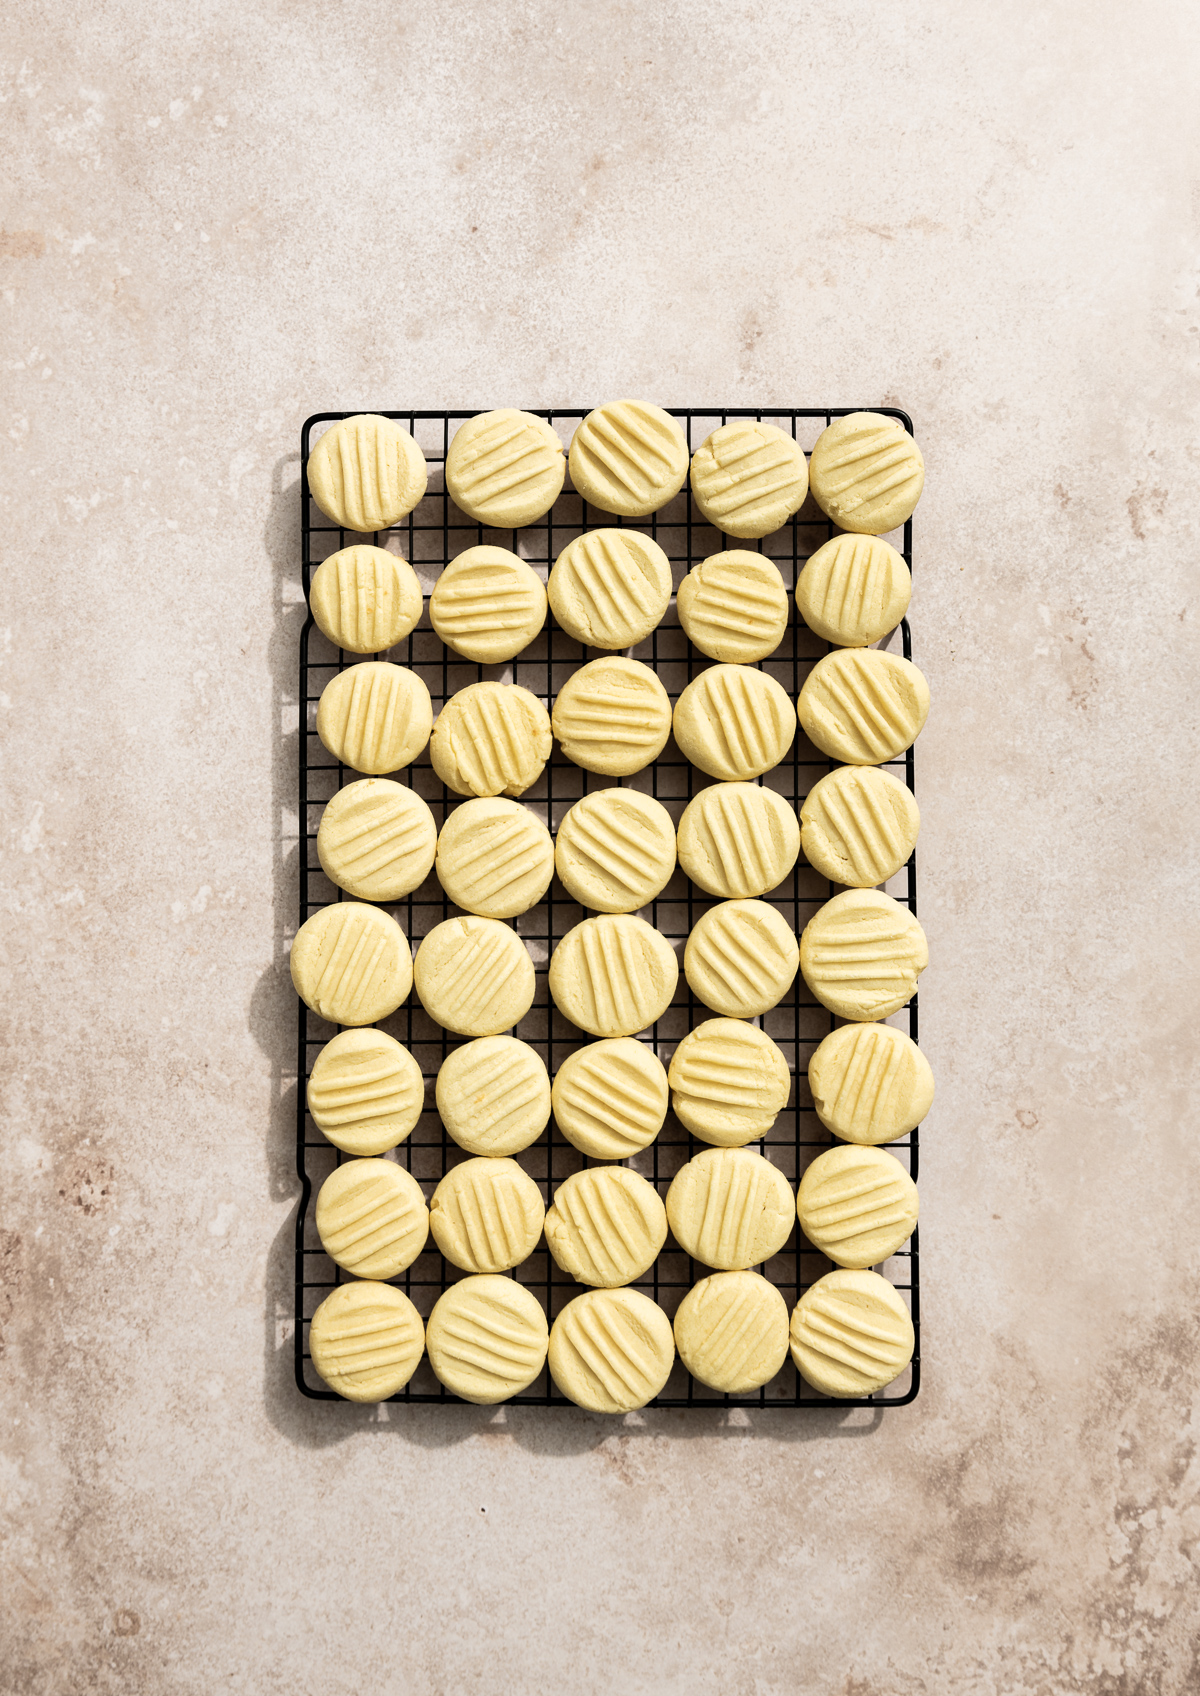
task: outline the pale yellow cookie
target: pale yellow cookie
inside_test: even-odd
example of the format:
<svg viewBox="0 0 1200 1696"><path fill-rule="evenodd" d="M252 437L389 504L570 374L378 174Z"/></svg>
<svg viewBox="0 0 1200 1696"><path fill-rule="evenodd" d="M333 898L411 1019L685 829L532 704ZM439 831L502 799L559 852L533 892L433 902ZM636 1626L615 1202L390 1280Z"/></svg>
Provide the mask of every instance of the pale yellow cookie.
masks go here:
<svg viewBox="0 0 1200 1696"><path fill-rule="evenodd" d="M791 1353L796 1366L806 1381L817 1390L834 1397L858 1398L883 1388L900 1375L911 1360L916 1341L910 1313L898 1292L886 1279L872 1271L839 1269L825 1275L806 1292L793 1311L790 1329Z"/></svg>
<svg viewBox="0 0 1200 1696"><path fill-rule="evenodd" d="M566 891L586 909L609 913L633 912L647 905L665 888L676 866L675 828L669 812L657 800L628 788L614 788L593 792L575 803L561 820L555 844L555 868Z"/></svg>
<svg viewBox="0 0 1200 1696"><path fill-rule="evenodd" d="M559 554L548 578L548 602L558 624L567 634L585 645L608 650L625 649L638 644L658 626L667 608L672 590L671 564L663 550L651 537L629 529L592 530L575 538Z"/></svg>
<svg viewBox="0 0 1200 1696"><path fill-rule="evenodd" d="M664 1205L654 1185L630 1169L620 1165L587 1168L567 1178L556 1190L545 1220L546 1244L557 1265L578 1282L592 1287L613 1288L637 1281L654 1263L667 1237L667 1223Z"/></svg>
<svg viewBox="0 0 1200 1696"><path fill-rule="evenodd" d="M716 1147L697 1154L677 1172L667 1193L666 1208L670 1229L683 1252L707 1265L722 1270L740 1270L764 1263L784 1248L796 1219L793 1193L784 1175L764 1157L743 1147Z"/></svg>
<svg viewBox="0 0 1200 1696"><path fill-rule="evenodd" d="M656 674L646 665L622 656L609 655L585 664L566 681L554 702L552 729L567 757L582 768L608 776L630 775L643 769L660 755L671 733L672 714L669 696Z"/></svg>
<svg viewBox="0 0 1200 1696"><path fill-rule="evenodd" d="M786 630L788 614L787 593L779 569L765 555L745 550L732 550L712 555L691 570L680 583L677 593L678 618L690 642L708 657L724 662L748 663L765 658L777 648Z"/></svg>
<svg viewBox="0 0 1200 1696"><path fill-rule="evenodd" d="M799 1225L810 1242L836 1265L853 1268L867 1268L881 1264L910 1238L918 1217L918 1187L894 1155L878 1148L842 1144L818 1156L806 1169L798 1189L797 1204Z"/></svg>
<svg viewBox="0 0 1200 1696"><path fill-rule="evenodd" d="M514 1160L505 1158L472 1158L451 1169L439 1183L430 1202L430 1226L441 1254L459 1268L472 1273L497 1273L518 1265L529 1257L541 1236L546 1211L537 1185Z"/></svg>
<svg viewBox="0 0 1200 1696"><path fill-rule="evenodd" d="M799 963L799 944L790 926L777 908L760 900L739 900L722 903L706 912L693 927L684 952L684 974L693 993L714 1011L738 1019L752 1018L777 1005L792 986Z"/></svg>
<svg viewBox="0 0 1200 1696"><path fill-rule="evenodd" d="M485 681L470 685L452 696L438 716L430 742L430 760L439 778L457 794L485 796L503 795L520 796L538 780L553 749L549 716L539 699L521 686Z"/></svg>
<svg viewBox="0 0 1200 1696"><path fill-rule="evenodd" d="M548 1125L551 1108L551 1088L545 1064L535 1050L520 1040L504 1035L480 1038L451 1052L443 1062L437 1075L436 1098L439 1115L453 1141L472 1155L495 1157L511 1156L530 1146Z"/></svg>
<svg viewBox="0 0 1200 1696"><path fill-rule="evenodd" d="M365 1026L387 1017L409 996L413 980L413 962L408 941L395 920L379 908L358 902L337 902L317 911L300 927L291 945L290 964L293 985L306 1006L323 1018L340 1025Z"/></svg>
<svg viewBox="0 0 1200 1696"><path fill-rule="evenodd" d="M716 783L697 794L683 812L678 829L678 862L692 882L709 894L730 900L761 895L781 884L797 863L802 833L792 805L775 791L759 783Z"/></svg>
<svg viewBox="0 0 1200 1696"><path fill-rule="evenodd" d="M750 779L777 765L785 757L795 737L795 714L789 697L779 683L763 672L746 666L716 664L703 672L684 688L676 704L673 717L674 737L686 759L708 775L727 782Z"/></svg>
<svg viewBox="0 0 1200 1696"><path fill-rule="evenodd" d="M550 994L562 1015L593 1036L605 1037L631 1035L654 1024L670 1005L678 981L678 965L673 948L657 930L635 915L605 915L583 921L564 936L552 953L548 977Z"/></svg>
<svg viewBox="0 0 1200 1696"><path fill-rule="evenodd" d="M349 784L336 793L322 813L317 836L318 859L325 874L335 884L361 900L381 902L393 901L419 887L433 867L438 832L429 805L411 787L383 778L368 778Z"/></svg>
<svg viewBox="0 0 1200 1696"><path fill-rule="evenodd" d="M876 649L845 649L830 654L818 661L804 683L796 704L799 723L814 746L832 758L853 765L876 765L895 758L915 741L927 718L930 700L928 684L916 665L896 655Z"/></svg>
<svg viewBox="0 0 1200 1696"><path fill-rule="evenodd" d="M336 759L358 771L376 776L407 767L423 750L431 735L432 707L427 685L413 671L385 662L361 662L334 676L321 693L315 722L321 742Z"/></svg>
<svg viewBox="0 0 1200 1696"><path fill-rule="evenodd" d="M656 512L681 490L688 471L688 445L683 429L664 409L647 402L626 400L608 403L588 414L576 430L570 447L569 462L573 487L590 504L606 512L629 517L644 517Z"/></svg>
<svg viewBox="0 0 1200 1696"><path fill-rule="evenodd" d="M830 1033L819 1045L809 1061L808 1080L818 1118L825 1127L847 1142L871 1146L892 1141L909 1133L925 1118L934 1098L934 1078L927 1060L909 1036L892 1027L881 1023L848 1024Z"/></svg>
<svg viewBox="0 0 1200 1696"><path fill-rule="evenodd" d="M412 436L392 420L371 413L344 419L324 432L308 457L307 472L311 495L322 512L340 527L362 533L384 530L409 513L426 493L427 469L423 453Z"/></svg>
<svg viewBox="0 0 1200 1696"><path fill-rule="evenodd" d="M549 1373L558 1389L573 1402L589 1411L620 1415L644 1406L664 1388L674 1363L675 1351L671 1322L659 1306L636 1290L622 1288L611 1290L589 1290L566 1304L551 1328L548 1356Z"/></svg>
<svg viewBox="0 0 1200 1696"><path fill-rule="evenodd" d="M627 1037L597 1041L571 1054L555 1074L552 1093L554 1119L566 1140L585 1155L599 1160L623 1160L651 1144L660 1132L669 1104L667 1074L651 1047Z"/></svg>
<svg viewBox="0 0 1200 1696"><path fill-rule="evenodd" d="M820 507L843 531L880 535L903 524L914 511L924 484L924 463L919 448L900 422L872 412L857 412L834 421L818 438L811 457L810 473L813 496Z"/></svg>
<svg viewBox="0 0 1200 1696"><path fill-rule="evenodd" d="M909 860L917 839L921 819L915 798L907 786L888 773L871 766L846 766L829 773L813 786L800 809L801 843L807 859L818 871L836 883L859 888L883 884Z"/></svg>
<svg viewBox="0 0 1200 1696"><path fill-rule="evenodd" d="M880 891L869 889L846 890L823 905L803 929L800 945L800 965L805 983L822 1004L840 1017L857 1022L882 1021L907 1003L916 992L918 976L928 964L928 946L922 926L906 907Z"/></svg>
<svg viewBox="0 0 1200 1696"><path fill-rule="evenodd" d="M531 1291L512 1279L492 1273L464 1278L445 1291L434 1306L426 1328L426 1345L433 1373L445 1387L464 1400L479 1405L493 1405L529 1387L543 1369L547 1355L549 1328L543 1307Z"/></svg>
<svg viewBox="0 0 1200 1696"><path fill-rule="evenodd" d="M833 537L809 558L798 579L795 592L798 611L808 627L825 640L842 647L871 646L899 624L908 608L911 594L911 576L902 555L878 537L850 534Z"/></svg>
<svg viewBox="0 0 1200 1696"><path fill-rule="evenodd" d="M379 1155L403 1142L416 1126L424 1107L425 1093L422 1072L414 1057L392 1037L374 1027L344 1030L320 1050L307 1083L307 1105L315 1124L329 1142L347 1154L363 1157Z"/></svg>
<svg viewBox="0 0 1200 1696"><path fill-rule="evenodd" d="M708 1387L730 1394L745 1394L761 1387L777 1374L787 1358L789 1337L787 1306L779 1290L758 1273L744 1270L714 1273L697 1283L684 1297L674 1317L674 1336L680 1359L694 1379Z"/></svg>
<svg viewBox="0 0 1200 1696"><path fill-rule="evenodd" d="M410 634L422 617L423 603L422 588L410 564L392 553L364 543L345 548L324 559L311 579L309 600L314 620L327 639L340 648L357 653L377 653L388 649Z"/></svg>
<svg viewBox="0 0 1200 1696"><path fill-rule="evenodd" d="M451 918L435 926L420 942L412 968L419 1000L430 1017L443 1028L470 1037L492 1036L508 1031L525 1016L533 1002L535 978L533 963L523 942L512 928L494 919L473 916Z"/></svg>
<svg viewBox="0 0 1200 1696"><path fill-rule="evenodd" d="M545 585L528 564L517 555L499 547L482 545L467 550L449 563L436 582L430 600L430 619L436 633L451 650L482 665L500 664L514 657L530 644L545 624L547 605Z"/></svg>
<svg viewBox="0 0 1200 1696"><path fill-rule="evenodd" d="M415 1306L403 1292L385 1283L366 1281L339 1285L315 1310L310 1326L309 1345L313 1367L328 1385L347 1400L368 1403L380 1402L401 1390L412 1376L424 1351L424 1327Z"/></svg>
<svg viewBox="0 0 1200 1696"><path fill-rule="evenodd" d="M744 419L732 421L711 434L692 457L691 488L696 504L705 519L722 533L744 539L760 538L779 529L803 504L808 488L808 470L803 450L789 434L775 426Z"/></svg>
<svg viewBox="0 0 1200 1696"><path fill-rule="evenodd" d="M673 1055L668 1074L672 1106L678 1119L693 1136L715 1146L741 1146L764 1137L789 1099L792 1079L783 1053L765 1032L741 1020L719 1018L704 1022L683 1038Z"/></svg>
<svg viewBox="0 0 1200 1696"><path fill-rule="evenodd" d="M555 864L554 842L542 821L518 802L493 797L468 800L449 814L438 837L436 867L442 887L453 903L470 912L492 918L509 918L528 911L542 899L551 882Z"/></svg>
<svg viewBox="0 0 1200 1696"><path fill-rule="evenodd" d="M402 1166L385 1159L354 1159L336 1168L321 1186L316 1199L315 1222L323 1249L337 1264L361 1279L389 1280L408 1268L423 1250L429 1231L428 1211L419 1183Z"/></svg>
<svg viewBox="0 0 1200 1696"><path fill-rule="evenodd" d="M458 508L476 521L492 528L517 529L548 513L563 486L566 464L562 443L549 423L527 412L506 408L480 414L461 425L451 442L445 464L446 487Z"/></svg>

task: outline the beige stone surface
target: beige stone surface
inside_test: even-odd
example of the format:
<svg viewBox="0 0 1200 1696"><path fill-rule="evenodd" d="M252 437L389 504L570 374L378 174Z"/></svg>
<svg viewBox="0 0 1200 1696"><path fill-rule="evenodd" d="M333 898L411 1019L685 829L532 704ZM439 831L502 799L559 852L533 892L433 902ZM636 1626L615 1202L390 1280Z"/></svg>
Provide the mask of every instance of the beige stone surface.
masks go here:
<svg viewBox="0 0 1200 1696"><path fill-rule="evenodd" d="M726 6L711 0L394 4L17 5L3 32L3 694L4 741L3 1550L0 1690L25 1693L377 1692L661 1696L1187 1696L1198 1689L1196 863L1197 31L1187 0L1093 5ZM285 951L294 909L298 428L326 407L589 405L629 393L668 403L905 405L926 456L912 611L935 705L921 740L923 1039L939 1081L921 1166L925 1378L919 1401L894 1412L699 1414L387 1409L302 1403L291 1384L293 1008Z"/></svg>

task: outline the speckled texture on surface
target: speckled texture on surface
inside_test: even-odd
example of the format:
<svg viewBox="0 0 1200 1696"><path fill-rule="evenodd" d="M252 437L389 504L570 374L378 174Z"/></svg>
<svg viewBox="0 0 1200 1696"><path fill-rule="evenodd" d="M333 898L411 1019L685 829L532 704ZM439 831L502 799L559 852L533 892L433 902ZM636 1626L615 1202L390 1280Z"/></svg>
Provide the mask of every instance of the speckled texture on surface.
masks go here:
<svg viewBox="0 0 1200 1696"><path fill-rule="evenodd" d="M3 37L3 579L5 1134L3 1165L4 1495L0 1690L23 1693L610 1693L638 1696L1188 1696L1199 1688L1195 1085L1195 515L1197 508L1197 30L1186 0L1120 5L721 6L715 0L393 4L18 5ZM935 705L922 740L922 918L932 945L921 1024L939 1085L922 1161L924 1390L897 1413L600 1416L308 1405L291 1385L292 997L285 956L293 890L298 425L321 407L581 404L627 393L669 403L904 404L927 457L913 610Z"/></svg>

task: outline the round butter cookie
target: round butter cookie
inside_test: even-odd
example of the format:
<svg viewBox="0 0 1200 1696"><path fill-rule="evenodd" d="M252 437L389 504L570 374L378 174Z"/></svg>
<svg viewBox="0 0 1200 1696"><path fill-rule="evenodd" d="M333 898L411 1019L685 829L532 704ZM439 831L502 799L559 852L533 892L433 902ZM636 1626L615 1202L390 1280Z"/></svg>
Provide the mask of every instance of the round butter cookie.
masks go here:
<svg viewBox="0 0 1200 1696"><path fill-rule="evenodd" d="M327 1385L347 1400L366 1403L380 1402L404 1388L419 1363L424 1349L424 1327L415 1306L403 1292L385 1283L371 1281L340 1284L316 1309L311 1320L309 1341L312 1365Z"/></svg>
<svg viewBox="0 0 1200 1696"><path fill-rule="evenodd" d="M613 913L633 912L653 901L668 883L676 865L676 834L670 814L658 801L630 788L614 788L593 792L573 804L559 826L554 851L554 866L566 891L584 907L596 912Z"/></svg>
<svg viewBox="0 0 1200 1696"><path fill-rule="evenodd" d="M413 671L385 662L361 662L334 676L323 690L318 703L316 725L320 741L336 759L358 771L376 776L408 766L426 747L432 726L432 706L427 686Z"/></svg>
<svg viewBox="0 0 1200 1696"><path fill-rule="evenodd" d="M548 975L550 993L559 1011L576 1026L597 1037L629 1036L654 1024L670 1005L678 980L678 964L673 948L658 931L635 915L604 915L583 921L568 932L553 950Z"/></svg>
<svg viewBox="0 0 1200 1696"><path fill-rule="evenodd" d="M470 1273L498 1273L519 1265L530 1256L542 1233L545 1210L538 1186L512 1158L471 1158L451 1169L438 1185L430 1202L430 1226L439 1250L454 1265Z"/></svg>
<svg viewBox="0 0 1200 1696"><path fill-rule="evenodd" d="M804 1379L817 1390L832 1397L857 1398L883 1388L900 1375L911 1360L916 1340L910 1314L900 1295L888 1281L874 1271L838 1269L819 1279L798 1302L791 1317L790 1342L793 1361Z"/></svg>
<svg viewBox="0 0 1200 1696"><path fill-rule="evenodd" d="M357 1277L387 1281L409 1267L423 1250L429 1231L428 1211L419 1183L402 1167L386 1159L354 1159L340 1166L323 1182L316 1201L315 1220L322 1247L334 1262Z"/></svg>
<svg viewBox="0 0 1200 1696"><path fill-rule="evenodd" d="M370 778L351 783L337 792L324 809L316 835L319 864L331 882L361 900L391 902L418 888L433 867L438 831L430 807L411 787L383 778Z"/></svg>
<svg viewBox="0 0 1200 1696"><path fill-rule="evenodd" d="M904 1033L883 1023L848 1024L830 1033L819 1045L809 1061L808 1080L818 1118L824 1126L846 1142L873 1146L895 1140L913 1130L925 1118L934 1098L934 1078L928 1062L915 1043Z"/></svg>
<svg viewBox="0 0 1200 1696"><path fill-rule="evenodd" d="M831 881L853 887L870 887L887 882L909 859L917 839L921 819L915 798L906 785L888 773L871 766L846 766L829 773L813 786L800 809L801 843L808 862Z"/></svg>
<svg viewBox="0 0 1200 1696"><path fill-rule="evenodd" d="M436 1098L438 1111L451 1138L470 1154L496 1158L514 1155L531 1145L548 1125L551 1108L551 1087L544 1062L530 1045L506 1035L480 1038L449 1053L437 1075Z"/></svg>
<svg viewBox="0 0 1200 1696"><path fill-rule="evenodd" d="M482 545L467 550L449 563L436 582L430 600L430 619L436 633L451 650L482 665L499 664L511 659L529 645L545 624L547 601L545 586L529 565L517 555L498 547Z"/></svg>
<svg viewBox="0 0 1200 1696"><path fill-rule="evenodd" d="M445 1387L465 1401L481 1405L493 1405L529 1387L543 1369L547 1355L549 1328L544 1309L531 1291L510 1278L492 1274L465 1277L445 1291L434 1306L426 1328L426 1345L433 1373Z"/></svg>
<svg viewBox="0 0 1200 1696"><path fill-rule="evenodd" d="M309 456L307 470L310 493L321 511L340 527L360 533L376 532L394 524L416 506L426 491L427 469L424 455L413 437L392 420L369 414L350 417L332 426L320 437Z"/></svg>
<svg viewBox="0 0 1200 1696"><path fill-rule="evenodd" d="M624 1414L646 1405L664 1388L674 1363L675 1350L671 1322L659 1306L636 1290L622 1289L587 1291L566 1304L551 1328L548 1356L549 1373L558 1389L574 1403L590 1411L609 1414Z"/></svg>
<svg viewBox="0 0 1200 1696"><path fill-rule="evenodd" d="M908 608L911 594L911 576L902 555L878 537L850 534L833 537L811 556L801 572L795 591L797 608L806 625L820 637L840 647L864 647L872 645L898 625Z"/></svg>
<svg viewBox="0 0 1200 1696"><path fill-rule="evenodd" d="M672 1106L678 1119L691 1134L709 1145L738 1147L764 1137L787 1102L791 1087L790 1071L783 1053L765 1032L741 1020L720 1017L703 1023L685 1036L673 1054L668 1075Z"/></svg>
<svg viewBox="0 0 1200 1696"><path fill-rule="evenodd" d="M546 1243L556 1264L579 1283L599 1288L614 1288L634 1282L651 1267L667 1238L667 1223L664 1205L654 1185L624 1165L587 1168L567 1178L556 1190L545 1220Z"/></svg>
<svg viewBox="0 0 1200 1696"><path fill-rule="evenodd" d="M684 972L689 986L697 997L716 1012L738 1019L750 1019L776 1006L793 984L800 959L799 945L793 931L778 909L760 900L739 900L722 903L706 912L693 927L685 947Z"/></svg>
<svg viewBox="0 0 1200 1696"><path fill-rule="evenodd" d="M669 697L659 678L648 666L622 656L610 655L588 663L571 675L558 694L553 708L552 729L568 759L587 770L609 776L631 775L643 769L660 755L671 733L672 714Z"/></svg>
<svg viewBox="0 0 1200 1696"><path fill-rule="evenodd" d="M509 1030L525 1016L532 1004L535 987L534 965L523 942L512 928L494 919L473 916L449 918L436 926L421 941L412 967L418 997L429 1016L442 1028L471 1037L493 1036Z"/></svg>
<svg viewBox="0 0 1200 1696"><path fill-rule="evenodd" d="M722 1270L742 1270L765 1262L784 1248L796 1219L793 1192L782 1172L762 1156L742 1147L709 1148L692 1158L675 1174L665 1202L669 1226L682 1251L703 1264Z"/></svg>
<svg viewBox="0 0 1200 1696"><path fill-rule="evenodd" d="M874 888L846 890L823 905L805 927L800 940L800 966L805 982L821 1004L842 1018L859 1023L883 1020L906 1004L916 992L918 976L928 964L928 949L924 931L914 915L903 905Z"/></svg>
<svg viewBox="0 0 1200 1696"><path fill-rule="evenodd" d="M810 473L813 496L823 512L844 531L878 536L899 526L911 516L923 489L924 463L919 448L900 422L872 412L857 412L834 421L818 438L811 457Z"/></svg>
<svg viewBox="0 0 1200 1696"><path fill-rule="evenodd" d="M371 1025L395 1011L409 995L413 980L413 962L408 940L394 919L376 907L356 902L337 902L317 911L299 928L290 949L290 973L298 995L313 1012L335 1024L351 1026Z"/></svg>
<svg viewBox="0 0 1200 1696"><path fill-rule="evenodd" d="M519 529L548 513L563 485L566 467L563 445L550 424L532 414L508 407L480 414L461 425L450 444L445 464L445 486L459 509L482 525L502 529Z"/></svg>
<svg viewBox="0 0 1200 1696"><path fill-rule="evenodd" d="M728 1394L744 1394L761 1387L777 1374L787 1358L789 1338L787 1306L778 1289L757 1273L745 1270L713 1273L693 1286L683 1299L675 1314L674 1333L678 1355L694 1380Z"/></svg>
<svg viewBox="0 0 1200 1696"><path fill-rule="evenodd" d="M678 830L678 861L691 881L706 893L727 899L742 899L761 895L781 884L795 866L801 843L801 830L792 805L775 791L757 783L716 783L697 794L683 811Z"/></svg>
<svg viewBox="0 0 1200 1696"><path fill-rule="evenodd" d="M684 688L676 704L673 717L674 737L685 758L707 775L725 781L744 781L774 767L785 757L795 737L795 711L781 684L759 670L739 665L717 664L704 671Z"/></svg>
<svg viewBox="0 0 1200 1696"><path fill-rule="evenodd" d="M786 630L788 615L787 591L776 565L762 554L745 550L732 550L712 555L687 573L677 591L678 618L690 642L708 657L723 662L748 663L765 658L777 648Z"/></svg>
<svg viewBox="0 0 1200 1696"><path fill-rule="evenodd" d="M845 649L830 654L818 661L804 683L796 704L799 723L814 746L832 758L852 765L876 765L896 757L913 743L927 719L930 699L927 682L917 667L907 660L877 649Z"/></svg>
<svg viewBox="0 0 1200 1696"><path fill-rule="evenodd" d="M316 1125L329 1142L347 1154L362 1157L379 1155L403 1142L416 1126L424 1107L425 1093L421 1069L409 1051L384 1032L371 1027L343 1031L321 1049L307 1083L307 1107Z"/></svg>
<svg viewBox="0 0 1200 1696"><path fill-rule="evenodd" d="M459 795L519 797L538 780L551 753L552 737L549 716L539 699L521 686L485 681L471 685L453 695L438 716L430 741L430 760L440 780Z"/></svg>
<svg viewBox="0 0 1200 1696"><path fill-rule="evenodd" d="M805 1171L798 1189L797 1210L800 1227L810 1242L838 1266L862 1269L882 1264L911 1236L918 1218L918 1188L895 1156L877 1148L842 1144L818 1156Z"/></svg>
<svg viewBox="0 0 1200 1696"><path fill-rule="evenodd" d="M614 528L590 531L573 539L558 556L547 581L548 602L558 624L567 634L584 645L608 650L627 649L642 641L657 627L666 611L672 590L671 564L661 547L650 537L634 531Z"/></svg>
<svg viewBox="0 0 1200 1696"><path fill-rule="evenodd" d="M318 567L311 581L309 601L316 625L333 645L355 653L377 653L388 649L409 635L421 618L423 607L422 588L410 564L392 553L368 544L357 544L330 555Z"/></svg>
<svg viewBox="0 0 1200 1696"><path fill-rule="evenodd" d="M540 901L549 887L555 868L555 846L543 822L516 801L493 797L468 800L449 814L438 837L436 867L438 878L449 899L465 910L488 918L508 918L524 913Z"/></svg>
<svg viewBox="0 0 1200 1696"><path fill-rule="evenodd" d="M749 420L737 420L720 427L706 439L691 460L691 486L693 497L704 518L722 533L744 539L756 539L778 530L803 504L808 490L808 470L803 450L789 434L778 427Z"/></svg>
<svg viewBox="0 0 1200 1696"><path fill-rule="evenodd" d="M588 414L574 433L568 458L573 486L586 502L606 512L628 517L645 517L657 511L680 492L688 471L688 445L683 429L664 409L647 402L625 400L606 404Z"/></svg>
<svg viewBox="0 0 1200 1696"><path fill-rule="evenodd" d="M552 1087L553 1116L565 1139L583 1154L599 1160L624 1160L652 1143L661 1129L670 1103L666 1071L651 1048L628 1037L597 1041L576 1051L558 1068Z"/></svg>

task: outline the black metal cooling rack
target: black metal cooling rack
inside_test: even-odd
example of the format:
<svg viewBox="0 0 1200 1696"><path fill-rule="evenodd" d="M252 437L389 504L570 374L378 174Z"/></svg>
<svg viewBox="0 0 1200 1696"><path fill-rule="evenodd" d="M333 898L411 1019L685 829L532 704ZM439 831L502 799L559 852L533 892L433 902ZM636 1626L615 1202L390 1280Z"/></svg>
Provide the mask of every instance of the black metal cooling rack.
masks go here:
<svg viewBox="0 0 1200 1696"><path fill-rule="evenodd" d="M811 499L783 529L755 544L723 538L694 513L687 488L649 520L624 520L588 507L568 486L547 516L516 532L490 530L467 519L444 491L443 465L454 430L476 412L388 411L421 444L430 470L427 493L409 517L372 539L409 559L428 594L442 567L466 548L486 541L515 550L544 576L568 541L587 529L625 525L650 532L671 559L675 586L692 565L729 545L757 547L775 561L790 591L806 558L835 532ZM299 1004L297 1169L303 1187L296 1223L294 1360L297 1386L307 1398L339 1401L313 1370L306 1341L312 1312L336 1284L350 1280L322 1251L313 1216L315 1191L343 1156L324 1139L305 1111L305 1084L317 1054L338 1030ZM370 657L333 648L308 614L299 652L301 857L298 923L344 894L326 879L315 854L322 807L340 787L362 775L334 761L317 738L314 715L322 689L341 668ZM539 638L506 667L482 667L460 659L432 632L427 603L419 626L385 656L416 671L429 687L435 713L459 689L487 677L520 683L550 706L569 674L601 651L584 648L549 619ZM818 1041L840 1022L811 998L800 974L787 998L758 1021L785 1053L794 1076L791 1100L757 1148L782 1169L794 1188L809 1162L835 1141L816 1118L807 1089L807 1062ZM771 1383L746 1396L723 1395L695 1382L678 1361L654 1408L906 1406L918 1394L920 1366L918 1238L909 1243L881 1269L909 1303L918 1342L910 1368L884 1391L858 1400L832 1399L811 1390L789 1360ZM466 1040L440 1029L414 995L381 1026L413 1052L426 1079L426 1112L394 1156L419 1180L427 1198L446 1171L466 1157L444 1130L433 1103L436 1074L446 1054ZM548 996L547 971L552 946L586 914L555 877L542 904L512 922L533 956L537 984L533 1007L513 1032L540 1052L552 1077L569 1054L590 1040L559 1013ZM521 798L554 832L568 807L588 791L623 783L659 798L677 821L690 797L713 781L689 766L671 737L660 759L641 774L618 780L587 773L566 759L557 743L540 781ZM772 410L668 408L687 433L690 452L729 418L749 418L778 425L810 450L822 428L855 408ZM679 626L673 596L663 624L631 654L657 671L672 700L710 661L691 646ZM830 649L799 620L791 594L789 626L779 649L759 664L796 698L812 664ZM714 903L679 871L644 916L681 951L694 922ZM545 1133L516 1159L539 1185L545 1202L567 1175L592 1163L563 1139L552 1119ZM789 1306L832 1265L795 1230L781 1253L759 1269L780 1289ZM657 1141L628 1162L664 1194L677 1169L701 1148L670 1112ZM686 1291L711 1269L694 1264L671 1239L638 1287L672 1314ZM789 880L766 896L797 932L838 887L819 877L801 858ZM331 552L369 538L334 527L311 499L305 472L301 485L304 590L307 598L312 568ZM760 779L798 805L815 780L835 765L798 734L788 757ZM415 946L432 927L457 913L432 872L420 889L388 906ZM556 1266L543 1243L512 1275L539 1297L551 1320L582 1288ZM713 1013L690 993L681 968L675 1001L644 1039L666 1064L682 1036ZM426 1318L443 1290L464 1275L438 1254L431 1236L428 1250L396 1280ZM409 784L429 803L438 826L462 799L444 789L426 754L394 779ZM426 1358L394 1402L458 1402L435 1378ZM571 1407L544 1371L512 1404ZM915 855L886 888L916 912ZM590 408L537 411L566 441ZM302 464L322 430L350 413L315 414L302 426ZM918 1177L918 1136L915 1132L886 1146ZM917 1039L916 997L895 1021ZM912 749L891 765L914 788ZM912 520L905 524L901 552L912 568ZM911 430L908 414L889 408L872 408ZM912 657L908 620L899 629L903 655Z"/></svg>

